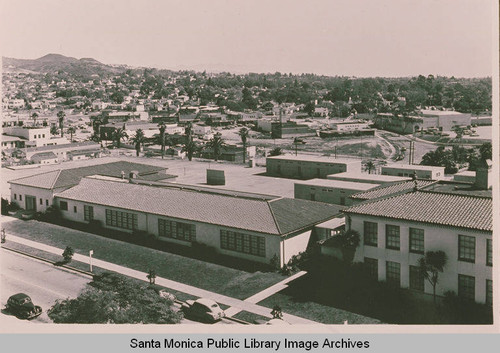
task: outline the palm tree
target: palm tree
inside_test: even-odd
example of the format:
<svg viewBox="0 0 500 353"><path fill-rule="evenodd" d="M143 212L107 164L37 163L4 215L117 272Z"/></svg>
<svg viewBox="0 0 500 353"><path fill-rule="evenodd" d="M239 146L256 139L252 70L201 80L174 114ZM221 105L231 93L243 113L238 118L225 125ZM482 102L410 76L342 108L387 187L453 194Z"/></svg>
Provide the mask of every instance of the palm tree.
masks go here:
<svg viewBox="0 0 500 353"><path fill-rule="evenodd" d="M145 141L145 137L144 133L142 129L137 129L136 132L135 136L132 139L132 141L135 146L136 152L136 156L140 156L139 155L141 149L141 146L144 142Z"/></svg>
<svg viewBox="0 0 500 353"><path fill-rule="evenodd" d="M164 123L160 123L159 125L160 137L159 135L161 147L161 155L162 159L164 158L165 150L165 135L166 127Z"/></svg>
<svg viewBox="0 0 500 353"><path fill-rule="evenodd" d="M418 263L421 273L425 279L429 281L433 287L433 296L434 304L436 301L436 286L438 282L438 278L439 272L443 272L445 266L447 261L447 255L442 251L427 251L424 257L420 258Z"/></svg>
<svg viewBox="0 0 500 353"><path fill-rule="evenodd" d="M221 133L218 132L207 142L206 147L211 149L214 157L214 160L217 161L220 156L222 151L221 151L224 146L225 148L225 144L223 139Z"/></svg>
<svg viewBox="0 0 500 353"><path fill-rule="evenodd" d="M33 124L35 127L37 124L37 119L39 115L37 114L39 113L34 112L31 116L31 117L33 120L34 121Z"/></svg>
<svg viewBox="0 0 500 353"><path fill-rule="evenodd" d="M128 135L124 128L117 128L113 133L113 134L112 138L114 139L112 140L116 142L117 149L121 147L121 140L125 138L128 138Z"/></svg>
<svg viewBox="0 0 500 353"><path fill-rule="evenodd" d="M243 145L243 162L245 165L246 161L246 155L247 139L249 135L249 131L247 128L243 127L239 130L238 134L240 137L242 141Z"/></svg>
<svg viewBox="0 0 500 353"><path fill-rule="evenodd" d="M61 133L61 137L63 137L64 132L63 131L64 122L65 114L62 110L58 112L57 115L59 123L59 128Z"/></svg>
<svg viewBox="0 0 500 353"><path fill-rule="evenodd" d="M295 147L295 154L297 157L297 153L298 145L303 143L303 142L300 138L296 137L295 137L293 141L293 143Z"/></svg>
<svg viewBox="0 0 500 353"><path fill-rule="evenodd" d="M185 131L185 135L187 136L188 140L192 140L193 139L192 134L192 129L193 131L192 124L193 123L189 122L186 124Z"/></svg>
<svg viewBox="0 0 500 353"><path fill-rule="evenodd" d="M186 153L189 161L192 161L193 154L198 150L198 145L192 140L188 140L184 145L182 148L182 151Z"/></svg>
<svg viewBox="0 0 500 353"><path fill-rule="evenodd" d="M72 127L69 127L67 131L70 135L70 142L73 142L73 135L76 131L75 127L71 126Z"/></svg>
<svg viewBox="0 0 500 353"><path fill-rule="evenodd" d="M50 130L50 134L53 135L57 135L59 132L57 126L55 126L55 125L51 127Z"/></svg>
<svg viewBox="0 0 500 353"><path fill-rule="evenodd" d="M369 160L364 162L364 171L368 171L368 172L370 175L372 171L375 171L376 167L376 166L373 160Z"/></svg>

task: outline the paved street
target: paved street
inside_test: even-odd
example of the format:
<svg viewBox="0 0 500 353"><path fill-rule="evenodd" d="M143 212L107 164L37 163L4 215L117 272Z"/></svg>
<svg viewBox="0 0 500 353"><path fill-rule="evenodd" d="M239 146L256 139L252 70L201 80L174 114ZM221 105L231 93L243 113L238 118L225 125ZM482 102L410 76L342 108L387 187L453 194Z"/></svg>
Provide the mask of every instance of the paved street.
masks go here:
<svg viewBox="0 0 500 353"><path fill-rule="evenodd" d="M45 311L52 306L57 299L64 299L68 297L75 298L90 280L90 278L59 269L52 265L16 254L2 248L0 264L2 269L0 279L1 291L0 295L2 310L5 306L8 298L13 294L20 292L28 294L32 299L35 305L40 305L44 311L42 315L30 322L51 322ZM2 313L0 317L8 314Z"/></svg>

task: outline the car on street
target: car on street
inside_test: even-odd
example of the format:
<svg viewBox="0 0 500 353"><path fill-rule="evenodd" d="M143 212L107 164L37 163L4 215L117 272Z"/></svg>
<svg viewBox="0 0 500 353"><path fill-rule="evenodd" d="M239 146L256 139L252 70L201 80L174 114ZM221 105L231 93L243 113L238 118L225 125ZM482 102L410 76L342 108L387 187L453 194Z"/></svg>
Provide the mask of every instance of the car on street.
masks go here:
<svg viewBox="0 0 500 353"><path fill-rule="evenodd" d="M21 319L26 319L30 320L38 316L42 313L42 309L40 306L34 305L30 297L23 293L18 293L9 297L7 302L6 309L11 313L17 317Z"/></svg>
<svg viewBox="0 0 500 353"><path fill-rule="evenodd" d="M182 310L184 314L187 318L196 319L200 321L207 322L215 322L221 320L225 315L224 311L222 310L216 302L210 299L200 298L196 300L188 300L182 304Z"/></svg>

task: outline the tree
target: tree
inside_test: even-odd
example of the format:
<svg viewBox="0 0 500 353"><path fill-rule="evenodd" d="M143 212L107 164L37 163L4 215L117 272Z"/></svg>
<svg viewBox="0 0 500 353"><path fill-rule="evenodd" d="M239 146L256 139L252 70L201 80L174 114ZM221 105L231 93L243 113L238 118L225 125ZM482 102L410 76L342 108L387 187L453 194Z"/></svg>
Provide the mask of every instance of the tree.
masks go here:
<svg viewBox="0 0 500 353"><path fill-rule="evenodd" d="M359 246L360 240L360 234L356 230L350 229L351 230L344 231L337 235L332 238L333 245L341 249L343 260L347 263L351 263L354 257L355 250Z"/></svg>
<svg viewBox="0 0 500 353"><path fill-rule="evenodd" d="M159 135L161 147L161 155L162 159L164 158L165 150L165 135L166 127L164 123L162 123L159 125L160 137Z"/></svg>
<svg viewBox="0 0 500 353"><path fill-rule="evenodd" d="M129 137L128 136L128 135L124 128L117 128L113 133L112 138L116 143L116 147L119 148L121 147L121 140Z"/></svg>
<svg viewBox="0 0 500 353"><path fill-rule="evenodd" d="M141 150L141 146L144 142L145 141L145 137L144 133L142 129L137 129L136 132L135 136L132 139L132 141L135 146L136 152L136 154L138 157Z"/></svg>
<svg viewBox="0 0 500 353"><path fill-rule="evenodd" d="M188 140L192 140L193 129L192 124L191 122L188 122L185 127L185 135L187 136Z"/></svg>
<svg viewBox="0 0 500 353"><path fill-rule="evenodd" d="M240 137L242 141L243 145L243 163L246 163L246 153L247 143L247 139L249 135L249 130L246 128L244 127L239 130L238 134Z"/></svg>
<svg viewBox="0 0 500 353"><path fill-rule="evenodd" d="M69 127L67 131L70 135L70 142L73 142L73 135L76 131L75 127L71 126L72 127Z"/></svg>
<svg viewBox="0 0 500 353"><path fill-rule="evenodd" d="M482 161L491 160L492 158L492 143L490 142L488 142L483 144L479 147L479 151L480 155Z"/></svg>
<svg viewBox="0 0 500 353"><path fill-rule="evenodd" d="M74 254L74 250L69 246L67 246L63 252L63 254L62 255L65 263L69 263L71 261Z"/></svg>
<svg viewBox="0 0 500 353"><path fill-rule="evenodd" d="M363 163L364 165L364 171L367 171L370 175L372 171L375 171L376 167L376 166L373 160L368 160Z"/></svg>
<svg viewBox="0 0 500 353"><path fill-rule="evenodd" d="M33 120L33 125L36 126L37 124L38 113L34 112L31 116L31 117Z"/></svg>
<svg viewBox="0 0 500 353"><path fill-rule="evenodd" d="M182 151L186 153L189 161L193 161L192 160L194 154L198 149L199 148L197 144L192 140L188 140L184 145L182 148Z"/></svg>
<svg viewBox="0 0 500 353"><path fill-rule="evenodd" d="M283 319L283 316L282 309L279 305L275 305L272 310L271 313L273 319Z"/></svg>
<svg viewBox="0 0 500 353"><path fill-rule="evenodd" d="M53 125L55 126L51 126L50 130L50 134L53 135L58 135L59 133L57 126Z"/></svg>
<svg viewBox="0 0 500 353"><path fill-rule="evenodd" d="M283 154L283 150L279 147L277 147L273 148L269 153L269 156L278 156Z"/></svg>
<svg viewBox="0 0 500 353"><path fill-rule="evenodd" d="M221 133L218 132L207 142L206 147L211 149L215 161L217 161L220 156L222 152L222 148L226 146L223 139Z"/></svg>
<svg viewBox="0 0 500 353"><path fill-rule="evenodd" d="M61 133L61 137L63 137L64 131L63 132L64 123L64 119L66 115L65 115L64 111L60 110L57 114L59 124L59 128Z"/></svg>
<svg viewBox="0 0 500 353"><path fill-rule="evenodd" d="M435 304L436 298L436 286L438 282L439 273L443 271L447 261L447 255L442 251L427 251L424 257L420 258L418 263L421 273L425 279L429 281L433 287L433 299Z"/></svg>
<svg viewBox="0 0 500 353"><path fill-rule="evenodd" d="M147 277L150 283L150 285L156 284L155 283L156 275L156 271L153 269L149 269Z"/></svg>
<svg viewBox="0 0 500 353"><path fill-rule="evenodd" d="M146 324L172 324L179 323L182 317L182 313L173 310L173 301L157 294L156 290L137 281L118 274L105 272L99 275L95 275L84 291L75 299L58 300L47 312L49 317L56 323L79 323L90 324L94 323L135 324L139 323Z"/></svg>
<svg viewBox="0 0 500 353"><path fill-rule="evenodd" d="M293 141L293 144L295 148L295 154L297 157L298 149L298 145L300 144L304 144L304 141L301 139L297 137L295 137Z"/></svg>

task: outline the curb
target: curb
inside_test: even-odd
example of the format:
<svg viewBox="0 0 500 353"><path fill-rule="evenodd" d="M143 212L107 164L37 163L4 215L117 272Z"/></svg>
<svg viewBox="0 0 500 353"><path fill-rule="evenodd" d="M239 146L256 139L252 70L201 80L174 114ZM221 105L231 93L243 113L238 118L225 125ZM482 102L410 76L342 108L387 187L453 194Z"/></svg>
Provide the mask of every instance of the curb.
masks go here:
<svg viewBox="0 0 500 353"><path fill-rule="evenodd" d="M31 258L51 264L58 268L62 268L67 270L88 276L93 277L94 275L93 273L75 268L67 265L55 266L55 262L40 257L35 255L29 254L25 252L18 250L10 248L4 245L2 245L1 249L6 249L6 250L20 254Z"/></svg>

